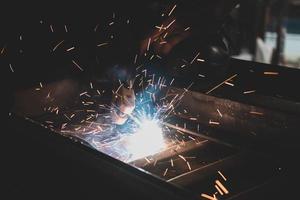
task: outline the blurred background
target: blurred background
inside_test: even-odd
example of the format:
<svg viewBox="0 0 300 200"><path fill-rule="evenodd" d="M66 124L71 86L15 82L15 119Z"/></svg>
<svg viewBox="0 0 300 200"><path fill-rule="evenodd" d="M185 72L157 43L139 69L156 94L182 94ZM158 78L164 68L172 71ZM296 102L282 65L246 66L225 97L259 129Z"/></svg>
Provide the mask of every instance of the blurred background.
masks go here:
<svg viewBox="0 0 300 200"><path fill-rule="evenodd" d="M237 21L239 30L238 47L234 57L244 60L250 60L265 63L286 66L296 68L300 68L300 0L243 0L236 10L232 14Z"/></svg>

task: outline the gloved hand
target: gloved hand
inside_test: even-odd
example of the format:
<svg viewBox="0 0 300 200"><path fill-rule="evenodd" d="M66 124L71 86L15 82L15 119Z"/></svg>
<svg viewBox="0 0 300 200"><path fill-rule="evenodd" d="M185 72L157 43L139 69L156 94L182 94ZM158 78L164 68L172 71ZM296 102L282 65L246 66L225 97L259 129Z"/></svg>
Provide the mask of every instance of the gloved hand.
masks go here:
<svg viewBox="0 0 300 200"><path fill-rule="evenodd" d="M113 107L111 115L113 123L120 125L124 124L127 120L129 116L133 111L135 108L135 94L133 88L124 83L123 83L113 95L112 102L112 107Z"/></svg>
<svg viewBox="0 0 300 200"><path fill-rule="evenodd" d="M112 123L119 125L120 125L124 124L127 120L129 116L133 111L135 108L135 92L133 88L133 84L134 70L132 66L127 64L117 64L112 66L108 72L108 77L113 84L113 91L111 104L112 110L111 108L111 113Z"/></svg>

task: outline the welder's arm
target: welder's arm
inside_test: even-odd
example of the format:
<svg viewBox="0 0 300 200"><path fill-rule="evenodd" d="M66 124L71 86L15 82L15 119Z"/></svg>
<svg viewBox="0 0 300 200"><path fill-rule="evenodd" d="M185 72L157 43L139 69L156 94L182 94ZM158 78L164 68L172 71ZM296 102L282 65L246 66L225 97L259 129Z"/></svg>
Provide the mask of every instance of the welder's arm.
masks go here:
<svg viewBox="0 0 300 200"><path fill-rule="evenodd" d="M220 32L221 27L224 27L225 21L224 19L239 1L240 0L205 0L205 2L201 1L178 1L176 14L170 14L171 10L174 9L174 5L167 6L164 20L153 29L154 30L144 37L140 44L140 55L150 51L154 54L162 55L162 56L170 54L178 47L178 51L183 52L181 43L183 43L191 49L194 47L198 49L202 49L202 56L205 56L207 61L213 63L222 63L225 59L229 57L228 45L223 34L215 34L216 32ZM121 125L125 123L129 116L135 108L135 98L133 89L122 86L113 98L113 103L116 107L113 112L112 115L114 123ZM204 3L206 6L202 7Z"/></svg>

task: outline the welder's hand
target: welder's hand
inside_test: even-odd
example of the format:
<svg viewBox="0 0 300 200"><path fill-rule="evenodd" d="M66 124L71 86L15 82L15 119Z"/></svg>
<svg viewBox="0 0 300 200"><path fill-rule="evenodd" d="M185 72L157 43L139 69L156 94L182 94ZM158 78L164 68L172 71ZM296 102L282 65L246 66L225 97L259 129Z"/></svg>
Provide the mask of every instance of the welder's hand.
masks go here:
<svg viewBox="0 0 300 200"><path fill-rule="evenodd" d="M127 87L123 85L117 90L113 96L112 101L112 108L113 106L112 113L112 120L114 124L120 125L124 124L127 120L129 116L133 111L135 108L135 95L134 91L131 87Z"/></svg>
<svg viewBox="0 0 300 200"><path fill-rule="evenodd" d="M163 21L161 25L155 27L155 30L148 35L145 39L141 41L140 48L140 54L143 54L150 50L154 53L160 55L167 55L172 49L174 47L190 35L190 31L188 27L185 27L175 20L177 19L173 17L170 17Z"/></svg>

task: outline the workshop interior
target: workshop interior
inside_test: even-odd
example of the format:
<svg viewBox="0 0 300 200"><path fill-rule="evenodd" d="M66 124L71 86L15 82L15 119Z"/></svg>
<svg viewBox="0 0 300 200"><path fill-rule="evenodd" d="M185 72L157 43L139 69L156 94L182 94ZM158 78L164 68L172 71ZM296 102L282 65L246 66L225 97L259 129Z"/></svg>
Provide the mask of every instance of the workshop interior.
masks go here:
<svg viewBox="0 0 300 200"><path fill-rule="evenodd" d="M298 198L299 158L300 95L299 91L300 69L300 0L194 0L100 1L90 2L65 2L35 5L25 2L3 8L4 12L1 18L0 62L3 70L4 106L6 118L3 142L4 167L2 179L4 187L3 199L176 199L227 200L294 199Z"/></svg>

